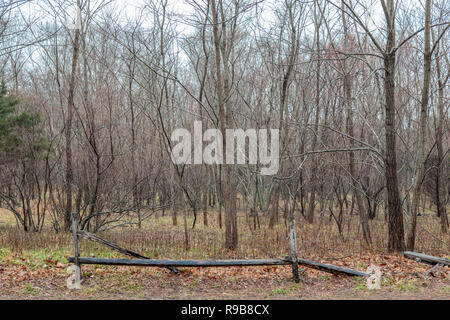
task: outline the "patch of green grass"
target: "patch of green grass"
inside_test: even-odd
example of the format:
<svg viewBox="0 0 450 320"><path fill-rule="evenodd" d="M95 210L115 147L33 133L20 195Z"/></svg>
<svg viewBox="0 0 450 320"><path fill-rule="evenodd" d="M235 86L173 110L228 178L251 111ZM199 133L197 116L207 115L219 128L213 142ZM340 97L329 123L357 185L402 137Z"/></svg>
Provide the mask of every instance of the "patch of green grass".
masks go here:
<svg viewBox="0 0 450 320"><path fill-rule="evenodd" d="M29 283L26 283L23 290L23 293L27 295L31 295L36 293L36 289Z"/></svg>
<svg viewBox="0 0 450 320"><path fill-rule="evenodd" d="M189 283L185 285L185 287L192 290L199 285L200 281L199 279L195 279L189 282Z"/></svg>
<svg viewBox="0 0 450 320"><path fill-rule="evenodd" d="M112 281L115 285L116 289L123 288L131 288L134 286L131 284L136 283L130 279L131 271L129 270L122 270L121 272L112 275Z"/></svg>
<svg viewBox="0 0 450 320"><path fill-rule="evenodd" d="M382 283L383 286L393 286L395 284L395 280L391 277L385 277L387 278L383 278Z"/></svg>
<svg viewBox="0 0 450 320"><path fill-rule="evenodd" d="M141 290L142 288L142 286L137 283L129 283L127 287L128 290L135 290L133 291Z"/></svg>
<svg viewBox="0 0 450 320"><path fill-rule="evenodd" d="M421 289L412 281L407 281L403 282L396 284L395 289L399 290L400 291L411 291L416 292L414 291L418 291Z"/></svg>
<svg viewBox="0 0 450 320"><path fill-rule="evenodd" d="M148 257L153 259L158 258L159 254L158 250L154 249L151 250L147 251L146 250L145 255Z"/></svg>
<svg viewBox="0 0 450 320"><path fill-rule="evenodd" d="M290 287L291 291L295 291L301 289L301 284L299 283L294 283L296 282L292 283L291 288Z"/></svg>
<svg viewBox="0 0 450 320"><path fill-rule="evenodd" d="M272 294L277 295L284 295L289 293L289 290L288 290L284 288L277 288L279 289L275 289L272 293Z"/></svg>
<svg viewBox="0 0 450 320"><path fill-rule="evenodd" d="M87 269L82 269L82 276L85 277L91 277L92 273L92 271Z"/></svg>
<svg viewBox="0 0 450 320"><path fill-rule="evenodd" d="M271 294L272 295L285 295L296 291L300 289L301 289L301 284L293 282L289 287L279 288L275 289Z"/></svg>
<svg viewBox="0 0 450 320"><path fill-rule="evenodd" d="M138 294L137 298L140 299L145 299L146 297L145 293L143 292L142 292Z"/></svg>
<svg viewBox="0 0 450 320"><path fill-rule="evenodd" d="M0 251L0 262L7 263L11 265L26 266L34 270L41 268L48 269L55 265L59 262L65 263L67 262L64 254L64 249L39 249L25 250L20 253L15 253L8 249L2 248Z"/></svg>
<svg viewBox="0 0 450 320"><path fill-rule="evenodd" d="M0 262L4 263L9 255L11 254L11 250L7 248L0 248Z"/></svg>
<svg viewBox="0 0 450 320"><path fill-rule="evenodd" d="M141 290L143 289L142 284L138 282L134 281L130 281L125 284L126 291L127 290L136 291Z"/></svg>
<svg viewBox="0 0 450 320"><path fill-rule="evenodd" d="M100 292L100 288L97 284L95 287L87 288L84 290L87 295L95 295Z"/></svg>
<svg viewBox="0 0 450 320"><path fill-rule="evenodd" d="M355 279L357 283L356 289L359 290L367 290L366 281L364 278L360 277L356 277L356 279Z"/></svg>
<svg viewBox="0 0 450 320"><path fill-rule="evenodd" d="M441 287L440 290L445 293L449 293L450 295L450 286L443 286L445 287Z"/></svg>
<svg viewBox="0 0 450 320"><path fill-rule="evenodd" d="M357 269L362 270L366 270L368 266L365 264L361 262L358 262L356 266Z"/></svg>
<svg viewBox="0 0 450 320"><path fill-rule="evenodd" d="M358 283L357 288L356 286L357 290L361 290L362 291L367 289L367 287L365 283Z"/></svg>

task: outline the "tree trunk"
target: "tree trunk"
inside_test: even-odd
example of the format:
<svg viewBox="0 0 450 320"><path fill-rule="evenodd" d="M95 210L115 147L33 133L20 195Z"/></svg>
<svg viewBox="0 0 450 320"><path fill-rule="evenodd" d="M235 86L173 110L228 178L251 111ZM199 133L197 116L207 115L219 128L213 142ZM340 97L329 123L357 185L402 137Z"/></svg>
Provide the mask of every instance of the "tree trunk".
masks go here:
<svg viewBox="0 0 450 320"><path fill-rule="evenodd" d="M318 130L320 111L320 79L321 65L320 42L320 24L316 8L318 4L315 0L314 5L314 19L316 35L315 36L315 42L317 53L317 65L315 73L316 76L315 81L316 92L315 97L315 113L314 134L312 140L312 150L314 151L316 147L318 134ZM314 222L315 202L316 191L317 183L316 179L317 171L317 161L313 161L313 165L311 173L310 185L312 186L309 202L309 206L307 216L307 222L311 224ZM313 159L317 159L314 156Z"/></svg>
<svg viewBox="0 0 450 320"><path fill-rule="evenodd" d="M396 150L396 128L395 117L396 113L395 100L395 64L396 60L395 45L395 9L393 0L388 0L387 10L388 14L386 21L388 28L386 49L384 55L384 62L385 74L384 83L385 105L385 141L386 145L385 164L385 176L387 188L388 212L388 250L391 252L399 252L404 251L405 246L404 239L404 229L402 209L398 185Z"/></svg>
<svg viewBox="0 0 450 320"><path fill-rule="evenodd" d="M69 231L71 227L72 207L72 187L74 179L72 157L72 146L71 142L72 136L72 130L73 114L75 106L74 105L74 96L75 86L80 44L80 29L75 29L75 36L73 45L72 66L71 76L70 78L68 96L68 104L67 117L65 131L66 155L66 179L65 184L66 202L64 220L65 230ZM79 0L77 2L77 6L80 7L80 3Z"/></svg>
<svg viewBox="0 0 450 320"><path fill-rule="evenodd" d="M366 242L369 246L372 244L368 214L364 206L358 186L360 181L356 172L355 157L353 150L349 154L349 166L353 189L353 193L356 199L358 208L361 226L362 226L363 236ZM342 64L344 75L344 84L345 100L347 108L347 130L350 137L354 137L353 112L352 83L351 75L347 69L346 61L344 60ZM342 19L344 30L344 46L348 48L348 30L344 10L342 12ZM354 140L350 139L350 147L354 149ZM342 9L344 9L344 4L342 2Z"/></svg>
<svg viewBox="0 0 450 320"><path fill-rule="evenodd" d="M448 234L449 224L446 209L448 191L446 187L448 179L447 178L447 163L443 146L443 136L444 124L446 119L444 111L444 91L448 78L442 80L440 60L440 46L437 47L435 51L436 67L438 82L438 117L435 135L436 137L437 155L439 164L437 177L438 181L437 196L437 209L441 222L441 230L443 234Z"/></svg>
<svg viewBox="0 0 450 320"><path fill-rule="evenodd" d="M226 150L226 129L228 117L231 110L227 110L227 114L225 114L225 109L223 96L227 94L227 92L224 87L224 79L222 74L221 51L221 45L220 40L225 41L226 35L225 31L223 28L225 21L222 21L222 38L219 34L218 21L218 15L215 0L211 0L211 10L213 18L213 33L215 52L215 59L217 78L217 90L219 110L220 130L222 134L222 149L224 153ZM231 166L227 166L221 170L221 188L224 200L225 218L225 247L228 249L235 249L237 245L237 230L233 229L234 224L233 221L236 217L235 210L235 203L236 199L235 194L235 188L233 184ZM222 7L221 0L219 0L220 7Z"/></svg>
<svg viewBox="0 0 450 320"><path fill-rule="evenodd" d="M273 229L276 224L278 223L279 209L279 208L280 188L278 182L275 187L275 190L272 197L270 212L269 223L269 229Z"/></svg>
<svg viewBox="0 0 450 320"><path fill-rule="evenodd" d="M208 211L208 193L204 193L203 198L203 216L204 226L208 226L208 215L207 217Z"/></svg>
<svg viewBox="0 0 450 320"><path fill-rule="evenodd" d="M426 134L427 126L427 113L429 98L430 77L431 71L431 60L432 56L430 44L431 22L431 0L426 0L425 9L425 35L424 40L425 44L424 55L424 74L419 125L418 143L416 165L415 183L413 195L412 211L407 213L406 226L406 246L408 251L414 251L416 234L417 218L422 183L424 175Z"/></svg>

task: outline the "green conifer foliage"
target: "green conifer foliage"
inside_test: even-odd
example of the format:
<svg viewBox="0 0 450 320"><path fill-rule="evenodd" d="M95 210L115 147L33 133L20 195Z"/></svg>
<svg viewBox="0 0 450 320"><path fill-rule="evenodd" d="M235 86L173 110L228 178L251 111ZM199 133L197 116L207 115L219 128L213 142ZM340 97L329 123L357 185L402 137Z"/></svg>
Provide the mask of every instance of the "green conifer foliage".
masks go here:
<svg viewBox="0 0 450 320"><path fill-rule="evenodd" d="M33 115L26 112L18 113L16 109L20 101L15 96L10 95L4 82L0 83L0 151L3 155L10 156L17 154L25 155L31 151L42 151L48 147L48 143L41 131L35 132L32 143L28 151L23 150L24 145L24 136L27 131L33 131L39 123L40 121L39 115Z"/></svg>

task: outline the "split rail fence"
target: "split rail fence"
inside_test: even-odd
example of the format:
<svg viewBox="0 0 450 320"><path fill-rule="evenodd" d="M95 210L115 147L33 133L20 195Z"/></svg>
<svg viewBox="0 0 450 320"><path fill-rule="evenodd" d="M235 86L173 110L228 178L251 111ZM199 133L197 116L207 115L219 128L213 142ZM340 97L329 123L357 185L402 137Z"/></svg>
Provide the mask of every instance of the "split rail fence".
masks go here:
<svg viewBox="0 0 450 320"><path fill-rule="evenodd" d="M292 265L293 279L298 281L298 264L307 267L334 274L341 274L351 276L369 277L370 274L351 269L339 267L334 265L321 263L309 260L289 256L282 259L263 259L241 260L158 260L147 257L127 249L123 248L118 245L86 231L78 230L78 214L72 214L72 232L74 248L74 256L68 259L69 263L73 263L78 267L75 276L75 281L81 282L81 265L99 265L132 266L154 267L167 268L176 275L178 272L177 267L237 267L260 266L275 266ZM80 237L106 246L125 255L135 259L116 259L88 257L81 257L79 243ZM291 253L295 253L297 248L291 248ZM292 247L293 241L290 241Z"/></svg>

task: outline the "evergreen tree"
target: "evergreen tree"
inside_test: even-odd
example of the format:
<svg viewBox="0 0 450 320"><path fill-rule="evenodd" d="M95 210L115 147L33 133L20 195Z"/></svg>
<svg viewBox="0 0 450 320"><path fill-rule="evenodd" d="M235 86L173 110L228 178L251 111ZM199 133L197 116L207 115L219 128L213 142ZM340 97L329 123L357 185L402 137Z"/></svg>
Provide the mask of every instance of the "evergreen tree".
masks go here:
<svg viewBox="0 0 450 320"><path fill-rule="evenodd" d="M32 142L31 148L28 152L23 150L24 145L24 135L25 131L34 129L40 121L39 115L33 115L27 112L18 113L16 108L20 101L15 96L10 95L4 82L0 83L0 154L2 154L2 158L20 154L24 155L31 151L43 151L48 145L48 143L41 131L38 132L37 139Z"/></svg>

